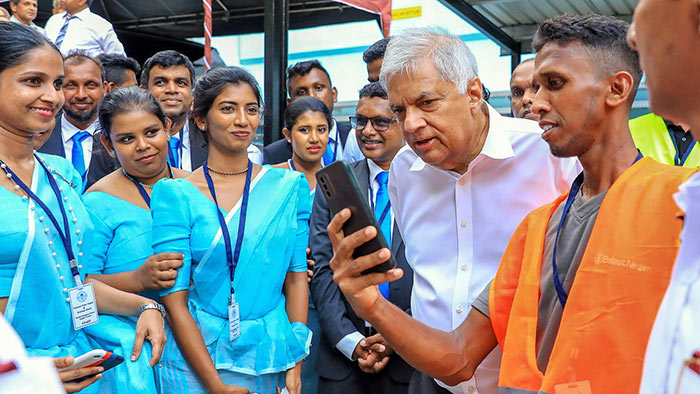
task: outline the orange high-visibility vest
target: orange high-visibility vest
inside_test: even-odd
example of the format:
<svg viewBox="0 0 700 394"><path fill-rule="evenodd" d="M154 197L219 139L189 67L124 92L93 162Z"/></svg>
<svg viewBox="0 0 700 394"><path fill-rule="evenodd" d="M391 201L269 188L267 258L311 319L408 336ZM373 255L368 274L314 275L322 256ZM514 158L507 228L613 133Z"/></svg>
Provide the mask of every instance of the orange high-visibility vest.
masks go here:
<svg viewBox="0 0 700 394"><path fill-rule="evenodd" d="M490 290L489 305L490 320L503 353L499 381L500 390L510 393L556 393L556 385L576 383L594 393L638 393L646 346L656 314L668 284L677 252L682 221L678 218L679 210L672 197L679 187L695 170L663 165L649 158L643 158L625 171L614 183L604 198L566 303L558 333L545 374L539 371L536 360L536 334L542 264L552 264L542 261L547 225L552 215L566 195L530 213L517 228L506 250Z"/></svg>

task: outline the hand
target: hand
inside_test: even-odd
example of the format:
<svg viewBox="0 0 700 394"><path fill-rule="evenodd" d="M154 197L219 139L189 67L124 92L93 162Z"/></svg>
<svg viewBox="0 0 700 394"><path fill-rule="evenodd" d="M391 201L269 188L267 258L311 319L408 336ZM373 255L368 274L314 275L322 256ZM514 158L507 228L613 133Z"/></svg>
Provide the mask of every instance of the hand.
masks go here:
<svg viewBox="0 0 700 394"><path fill-rule="evenodd" d="M285 382L285 386L290 394L301 394L301 372L302 362L299 362L296 366L286 371ZM280 390L279 386L277 389Z"/></svg>
<svg viewBox="0 0 700 394"><path fill-rule="evenodd" d="M250 394L250 391L246 387L234 385L227 385L221 382L217 387L207 391L213 394Z"/></svg>
<svg viewBox="0 0 700 394"><path fill-rule="evenodd" d="M59 379L61 380L64 390L68 393L74 393L82 390L98 380L102 377L103 367L98 366L96 367L88 367L66 371L58 372ZM69 356L70 357L55 358L53 359L56 369L66 368L70 366L74 363L74 358ZM94 374L98 374L92 377L87 378L78 382L68 383L68 381L82 378Z"/></svg>
<svg viewBox="0 0 700 394"><path fill-rule="evenodd" d="M361 358L367 358L369 355L369 349L366 348L362 346L362 341L358 342L352 354L352 360L355 361Z"/></svg>
<svg viewBox="0 0 700 394"><path fill-rule="evenodd" d="M334 280L359 317L367 320L368 315L384 297L380 294L377 285L381 283L397 280L403 275L403 270L395 268L383 273L373 273L362 275L364 271L388 260L391 255L390 249L384 248L372 254L353 259L352 255L355 248L376 237L377 231L375 227L369 226L345 237L342 226L351 216L350 210L346 208L340 211L331 221L327 228L329 237L333 245L334 255L330 262Z"/></svg>
<svg viewBox="0 0 700 394"><path fill-rule="evenodd" d="M177 275L177 271L183 264L184 255L181 253L162 253L149 256L145 262L135 271L136 280L140 285L142 291L153 290L164 288L169 288L173 286Z"/></svg>
<svg viewBox="0 0 700 394"><path fill-rule="evenodd" d="M131 361L137 360L140 355L144 340L146 339L151 343L152 351L152 356L149 363L152 367L156 365L161 357L166 340L166 334L164 328L164 323L162 315L160 311L155 309L146 309L140 316L137 322L135 339L131 357Z"/></svg>
<svg viewBox="0 0 700 394"><path fill-rule="evenodd" d="M313 269L315 265L315 261L311 258L311 252L310 248L307 247L306 251L307 255L307 270L308 282L310 283L314 274L314 273Z"/></svg>
<svg viewBox="0 0 700 394"><path fill-rule="evenodd" d="M368 373L377 373L381 371L387 364L390 358L387 356L382 356L382 353L371 352L367 358L358 358L358 365L363 372Z"/></svg>
<svg viewBox="0 0 700 394"><path fill-rule="evenodd" d="M380 358L382 358L385 356L389 356L394 353L393 349L390 347L388 345L384 339L381 334L376 334L372 336L364 339L360 341L359 345L363 348L368 350L368 352L377 353L379 354Z"/></svg>

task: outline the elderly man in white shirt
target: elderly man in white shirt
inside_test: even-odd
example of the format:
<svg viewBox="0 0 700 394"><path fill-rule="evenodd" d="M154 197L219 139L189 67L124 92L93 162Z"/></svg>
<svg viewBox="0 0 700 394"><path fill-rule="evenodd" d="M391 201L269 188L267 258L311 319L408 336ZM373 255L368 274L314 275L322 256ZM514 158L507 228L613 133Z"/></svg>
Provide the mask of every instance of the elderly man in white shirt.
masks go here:
<svg viewBox="0 0 700 394"><path fill-rule="evenodd" d="M700 173L696 173L685 182L674 197L683 215L683 227L680 238L681 244L670 283L658 313L647 347L640 393L645 394L700 394ZM697 109L697 104L700 100L700 77L696 74L700 66L700 25L697 2L672 2L657 0L640 0L635 10L633 23L628 34L629 43L639 52L641 65L645 72L651 109L655 113L668 119L688 124L695 139L700 139L700 113Z"/></svg>
<svg viewBox="0 0 700 394"><path fill-rule="evenodd" d="M554 157L540 136L541 130L534 121L503 117L485 102L475 59L466 45L460 38L440 29L414 27L392 37L383 60L380 81L387 86L391 106L399 121L409 148L397 155L391 166L389 188L392 210L406 246L406 257L414 272L414 284L411 302L412 317L429 326L446 331L452 331L463 322L476 298L494 277L503 253L516 227L530 211L550 201L567 190L580 168L576 159ZM500 349L496 347L478 367L472 379L452 387L438 381L439 385L455 393L496 393L500 360ZM425 375L415 375L409 393L441 393L443 388L425 389L432 383Z"/></svg>
<svg viewBox="0 0 700 394"><path fill-rule="evenodd" d="M81 50L91 57L96 57L102 54L111 54L126 55L122 44L119 40L110 22L90 11L89 7L94 0L65 0L65 12L53 15L47 22L45 29L47 37L58 47L64 56L75 50Z"/></svg>

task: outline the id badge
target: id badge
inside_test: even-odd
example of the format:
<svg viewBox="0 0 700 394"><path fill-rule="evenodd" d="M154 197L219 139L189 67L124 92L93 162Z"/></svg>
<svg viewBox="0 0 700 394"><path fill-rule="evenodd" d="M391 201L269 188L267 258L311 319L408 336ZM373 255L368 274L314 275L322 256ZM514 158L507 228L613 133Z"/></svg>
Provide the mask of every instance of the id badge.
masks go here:
<svg viewBox="0 0 700 394"><path fill-rule="evenodd" d="M560 384L554 386L555 394L592 394L590 383L587 379L586 381L582 381Z"/></svg>
<svg viewBox="0 0 700 394"><path fill-rule="evenodd" d="M230 341L234 341L236 339L240 336L240 316L239 303L235 302L235 298L233 294L229 300L228 312L229 334Z"/></svg>
<svg viewBox="0 0 700 394"><path fill-rule="evenodd" d="M71 312L73 320L74 329L78 330L93 324L98 323L99 319L97 305L95 298L94 290L92 284L86 284L84 285L75 287L69 290L69 293Z"/></svg>

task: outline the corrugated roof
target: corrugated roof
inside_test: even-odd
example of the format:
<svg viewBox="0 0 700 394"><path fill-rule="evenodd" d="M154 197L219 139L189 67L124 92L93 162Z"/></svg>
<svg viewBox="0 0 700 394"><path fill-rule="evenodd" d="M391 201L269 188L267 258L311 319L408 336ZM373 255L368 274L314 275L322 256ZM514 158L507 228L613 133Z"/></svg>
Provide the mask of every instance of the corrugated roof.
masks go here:
<svg viewBox="0 0 700 394"><path fill-rule="evenodd" d="M551 17L565 13L575 13L579 14L594 13L615 16L630 22L637 0L467 0L466 2L496 26L515 40L521 43L523 53L530 52L531 44L530 42L538 24ZM464 0L452 0L459 2Z"/></svg>

